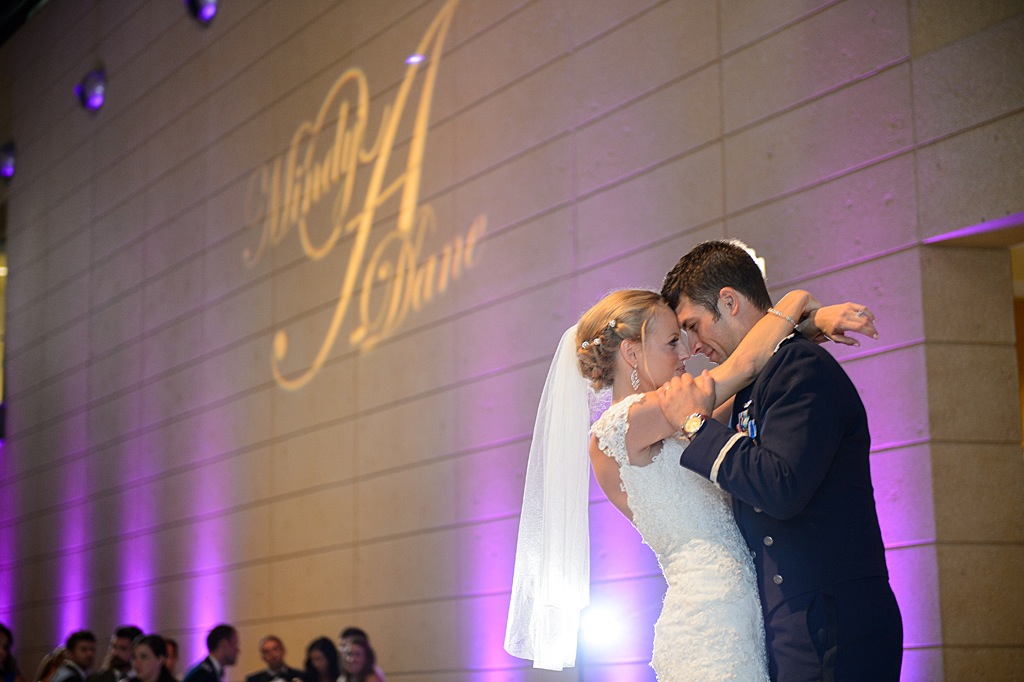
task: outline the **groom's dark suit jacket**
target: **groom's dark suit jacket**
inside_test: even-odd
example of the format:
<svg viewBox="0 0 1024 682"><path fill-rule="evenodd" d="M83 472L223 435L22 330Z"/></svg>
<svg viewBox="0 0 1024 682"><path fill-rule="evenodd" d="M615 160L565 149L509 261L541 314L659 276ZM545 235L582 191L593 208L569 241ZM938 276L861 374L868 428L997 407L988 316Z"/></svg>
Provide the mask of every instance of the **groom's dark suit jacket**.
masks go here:
<svg viewBox="0 0 1024 682"><path fill-rule="evenodd" d="M731 428L710 419L684 451L680 464L714 480L733 496L736 521L753 555L765 617L782 602L795 596L861 578L888 577L869 469L869 434L865 410L853 384L829 352L798 335L784 341L752 385L736 396Z"/></svg>

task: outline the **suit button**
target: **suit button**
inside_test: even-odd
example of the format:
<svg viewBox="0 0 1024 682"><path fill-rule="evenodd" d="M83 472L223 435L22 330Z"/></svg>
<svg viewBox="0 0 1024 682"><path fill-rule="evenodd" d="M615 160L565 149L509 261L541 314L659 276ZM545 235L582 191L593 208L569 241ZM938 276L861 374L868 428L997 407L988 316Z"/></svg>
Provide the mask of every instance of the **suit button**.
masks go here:
<svg viewBox="0 0 1024 682"><path fill-rule="evenodd" d="M765 536L763 539L763 544L766 546L771 546L775 543L774 542L773 538L770 536Z"/></svg>
<svg viewBox="0 0 1024 682"><path fill-rule="evenodd" d="M762 511L763 510L757 507L754 507L753 510L756 513L761 513Z"/></svg>
<svg viewBox="0 0 1024 682"><path fill-rule="evenodd" d="M772 577L773 582L777 585L781 585L783 582L783 577L777 574Z"/></svg>

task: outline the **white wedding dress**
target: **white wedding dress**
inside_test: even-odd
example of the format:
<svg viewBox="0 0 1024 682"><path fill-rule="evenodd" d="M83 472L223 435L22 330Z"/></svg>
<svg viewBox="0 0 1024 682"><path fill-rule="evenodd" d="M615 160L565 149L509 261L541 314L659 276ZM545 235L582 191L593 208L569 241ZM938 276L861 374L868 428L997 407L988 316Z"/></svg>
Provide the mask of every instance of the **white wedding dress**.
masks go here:
<svg viewBox="0 0 1024 682"><path fill-rule="evenodd" d="M664 440L659 454L649 466L633 466L628 461L625 444L628 408L644 396L636 393L611 406L591 427L603 452L616 459L635 527L656 555L668 586L660 616L656 624L652 664L661 682L740 680L744 682L768 681L763 624L753 566L748 549L735 524L729 496L707 480L678 464L685 443L674 438Z"/></svg>

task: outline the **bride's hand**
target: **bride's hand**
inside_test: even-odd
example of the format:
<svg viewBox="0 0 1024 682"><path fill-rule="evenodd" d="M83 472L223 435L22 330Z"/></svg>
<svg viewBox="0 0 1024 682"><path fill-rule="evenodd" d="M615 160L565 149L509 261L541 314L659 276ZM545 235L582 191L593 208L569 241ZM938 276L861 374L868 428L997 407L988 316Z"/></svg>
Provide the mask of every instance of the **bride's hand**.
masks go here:
<svg viewBox="0 0 1024 682"><path fill-rule="evenodd" d="M657 390L657 395L662 411L667 421L673 426L680 427L689 415L696 413L710 415L714 409L715 399L715 382L708 370L704 370L701 375L695 378L688 374L684 374L674 377Z"/></svg>
<svg viewBox="0 0 1024 682"><path fill-rule="evenodd" d="M828 340L845 345L860 346L859 341L845 335L851 332L877 339L880 337L875 326L875 316L865 305L848 302L830 306L819 307L798 325L798 331L805 336L819 343Z"/></svg>

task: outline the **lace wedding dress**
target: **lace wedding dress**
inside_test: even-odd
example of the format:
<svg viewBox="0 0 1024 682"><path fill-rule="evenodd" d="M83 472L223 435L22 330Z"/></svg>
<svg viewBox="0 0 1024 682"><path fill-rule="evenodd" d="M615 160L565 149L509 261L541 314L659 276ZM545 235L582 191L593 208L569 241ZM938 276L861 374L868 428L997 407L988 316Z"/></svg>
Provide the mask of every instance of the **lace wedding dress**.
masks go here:
<svg viewBox="0 0 1024 682"><path fill-rule="evenodd" d="M636 393L611 406L592 427L602 451L616 459L634 522L644 541L655 552L668 586L660 616L655 626L654 651L651 664L662 682L739 680L745 682L768 680L762 618L753 567L746 545L734 522L729 496L703 478L678 464L685 443L671 437L662 442L662 450L650 465L640 467L629 464L625 445L628 409L644 395Z"/></svg>

